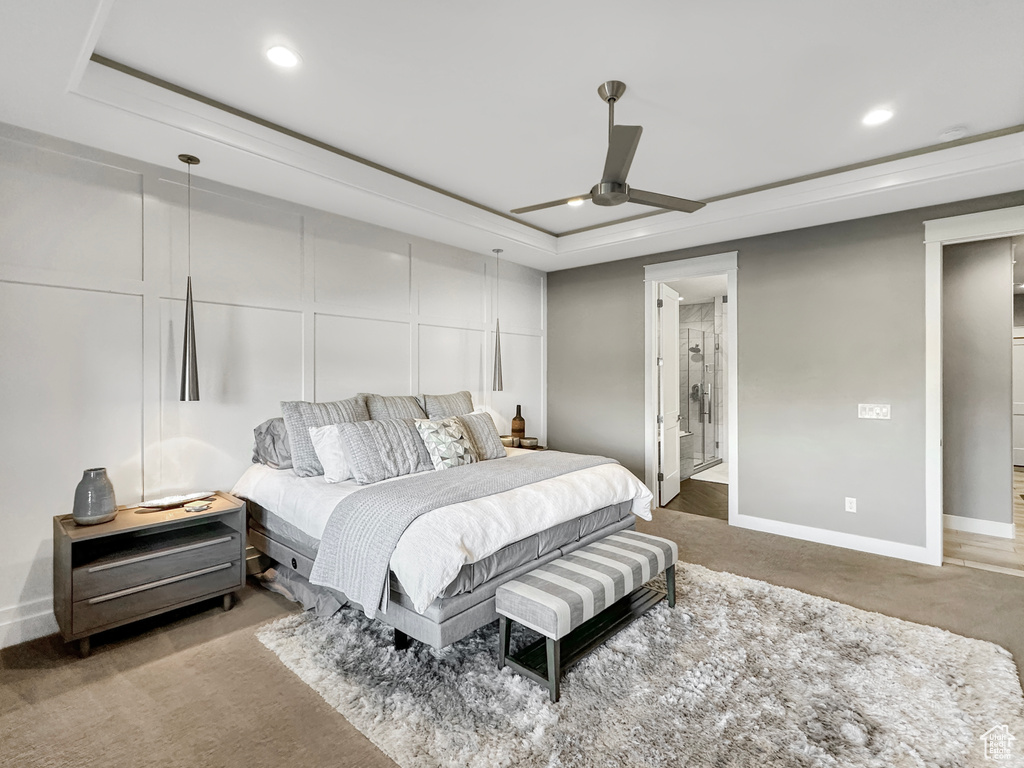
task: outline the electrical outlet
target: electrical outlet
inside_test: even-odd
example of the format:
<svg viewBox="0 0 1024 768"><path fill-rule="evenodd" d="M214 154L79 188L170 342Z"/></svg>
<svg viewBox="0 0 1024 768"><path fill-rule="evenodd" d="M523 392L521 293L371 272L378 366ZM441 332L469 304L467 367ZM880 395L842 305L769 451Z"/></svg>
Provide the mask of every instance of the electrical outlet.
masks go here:
<svg viewBox="0 0 1024 768"><path fill-rule="evenodd" d="M863 419L876 419L891 420L891 404L858 404L858 418Z"/></svg>
<svg viewBox="0 0 1024 768"><path fill-rule="evenodd" d="M858 509L856 508L857 502L856 498L852 497L845 497L845 512L856 513Z"/></svg>

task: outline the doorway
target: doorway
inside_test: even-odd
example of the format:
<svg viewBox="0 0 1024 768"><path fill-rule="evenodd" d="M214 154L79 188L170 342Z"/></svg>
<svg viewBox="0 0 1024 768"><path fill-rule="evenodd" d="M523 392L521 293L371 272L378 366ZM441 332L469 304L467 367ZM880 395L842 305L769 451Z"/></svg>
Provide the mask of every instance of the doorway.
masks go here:
<svg viewBox="0 0 1024 768"><path fill-rule="evenodd" d="M1013 455L1007 420L1012 419L1011 371L1012 342L1010 301L1006 301L1006 321L1001 333L1004 352L995 351L1006 360L998 388L1006 390L1004 399L996 392L957 397L955 389L967 379L955 377L955 359L965 350L979 350L978 342L990 343L990 336L973 335L957 340L969 321L983 322L989 308L964 298L966 291L949 280L948 268L959 269L971 279L976 279L980 273L962 268L976 257L994 264L993 246L1024 234L1024 205L925 222L925 314L926 318L925 371L925 540L920 561L938 565L944 562L966 565L964 542L976 536L991 536L993 540L1003 539L1004 548L1015 535L1015 522L991 519L974 508L979 494L970 490L977 485L977 473L971 469L979 455L970 437L980 418L972 418L967 412L987 402L997 408L999 399L1006 400L1001 426L993 429L1006 436L1006 448L992 451L991 466L980 471L1005 475L1006 482L996 481L1004 494L1012 493ZM996 280L1002 285L1014 281L1009 248L1000 271L996 270ZM975 355L966 357L963 370L984 368ZM994 506L1010 507L1000 499Z"/></svg>
<svg viewBox="0 0 1024 768"><path fill-rule="evenodd" d="M1013 466L1021 460L1020 411L1023 361L1014 315L1018 285L1024 281L1024 266L1015 264L1016 239L1007 237L949 244L943 247L943 385L944 485L943 504L945 520L943 563L992 570L998 568L1024 577L1024 552L1018 553L1014 519L1024 478Z"/></svg>
<svg viewBox="0 0 1024 768"><path fill-rule="evenodd" d="M737 253L733 252L647 266L645 270L646 296L646 385L645 436L646 482L661 507L727 519L737 507L736 466L736 376L735 357L736 339L735 304Z"/></svg>

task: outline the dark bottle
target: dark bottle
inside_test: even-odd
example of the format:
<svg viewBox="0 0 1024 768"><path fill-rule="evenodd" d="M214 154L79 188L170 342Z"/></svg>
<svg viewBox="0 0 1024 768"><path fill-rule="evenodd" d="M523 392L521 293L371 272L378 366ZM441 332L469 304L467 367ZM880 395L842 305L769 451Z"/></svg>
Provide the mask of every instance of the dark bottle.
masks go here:
<svg viewBox="0 0 1024 768"><path fill-rule="evenodd" d="M525 429L525 421L521 414L521 405L517 405L517 409L516 414L511 423L511 435L514 437L522 438L526 436Z"/></svg>

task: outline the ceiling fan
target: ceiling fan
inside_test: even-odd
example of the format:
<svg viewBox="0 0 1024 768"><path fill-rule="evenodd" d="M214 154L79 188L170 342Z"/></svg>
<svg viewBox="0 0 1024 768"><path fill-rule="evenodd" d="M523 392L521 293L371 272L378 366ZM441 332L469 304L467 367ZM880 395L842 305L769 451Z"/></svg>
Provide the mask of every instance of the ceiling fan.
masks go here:
<svg viewBox="0 0 1024 768"><path fill-rule="evenodd" d="M578 205L588 198L600 206L613 206L628 202L636 203L664 209L692 213L704 207L706 203L630 188L626 180L642 131L642 126L614 125L614 105L626 91L626 84L614 80L600 84L598 94L609 106L609 145L602 179L586 194L515 209L510 213L523 214L566 204Z"/></svg>

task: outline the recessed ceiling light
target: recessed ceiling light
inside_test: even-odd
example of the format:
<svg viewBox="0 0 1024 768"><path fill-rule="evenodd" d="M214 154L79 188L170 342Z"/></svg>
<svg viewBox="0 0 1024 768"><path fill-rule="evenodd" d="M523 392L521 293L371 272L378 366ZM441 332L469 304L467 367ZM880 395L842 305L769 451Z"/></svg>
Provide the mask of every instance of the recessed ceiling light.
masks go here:
<svg viewBox="0 0 1024 768"><path fill-rule="evenodd" d="M886 108L877 108L866 114L862 120L863 124L870 126L880 125L886 122L893 117L893 111Z"/></svg>
<svg viewBox="0 0 1024 768"><path fill-rule="evenodd" d="M300 57L293 51L283 46L278 45L270 48L266 51L266 55L269 60L276 65L281 67L290 68L297 66L300 61Z"/></svg>
<svg viewBox="0 0 1024 768"><path fill-rule="evenodd" d="M574 207L578 207L584 204L584 200L580 198L576 198L567 201L567 205Z"/></svg>

